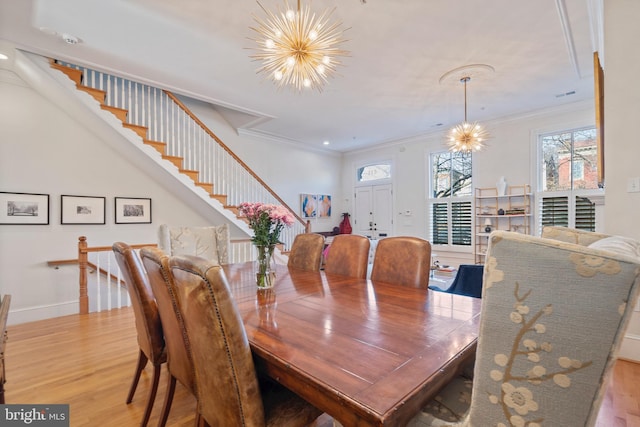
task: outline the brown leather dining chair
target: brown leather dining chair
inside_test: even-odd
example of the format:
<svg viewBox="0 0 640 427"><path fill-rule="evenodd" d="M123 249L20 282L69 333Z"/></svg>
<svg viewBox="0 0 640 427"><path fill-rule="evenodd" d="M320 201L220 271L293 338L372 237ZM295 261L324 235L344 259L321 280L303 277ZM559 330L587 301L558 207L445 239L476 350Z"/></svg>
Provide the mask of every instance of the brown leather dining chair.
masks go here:
<svg viewBox="0 0 640 427"><path fill-rule="evenodd" d="M268 388L261 389L245 329L222 268L202 258L185 255L171 257L169 264L176 288L176 298L187 332L198 390L198 410L205 425L212 426L306 426L320 415L320 411L290 391L274 383Z"/></svg>
<svg viewBox="0 0 640 427"><path fill-rule="evenodd" d="M371 280L391 283L405 286L428 289L431 260L431 246L429 242L421 238L400 236L384 238L378 242L375 254L371 276Z"/></svg>
<svg viewBox="0 0 640 427"><path fill-rule="evenodd" d="M298 269L313 271L319 271L322 259L322 252L324 248L324 236L314 233L303 233L296 236L292 245L288 260L288 267Z"/></svg>
<svg viewBox="0 0 640 427"><path fill-rule="evenodd" d="M145 247L140 250L140 256L148 275L150 284L156 299L163 330L167 354L168 381L166 394L162 412L159 423L159 427L165 426L169 415L175 391L176 381L180 382L191 394L197 397L195 379L191 357L189 353L189 342L187 338L183 320L177 305L178 303L175 297L175 285L169 271L169 257L163 250L153 247ZM196 414L196 426L200 419Z"/></svg>
<svg viewBox="0 0 640 427"><path fill-rule="evenodd" d="M166 355L163 331L157 304L151 288L147 274L137 253L128 244L121 242L115 242L112 247L116 260L124 278L133 308L137 333L137 338L139 346L139 356L135 374L126 402L128 404L132 402L141 374L149 360L154 368L154 375L144 415L141 423L142 427L146 426L150 417L158 386L162 364L166 362Z"/></svg>
<svg viewBox="0 0 640 427"><path fill-rule="evenodd" d="M360 235L342 234L334 237L332 242L329 248L324 270L328 274L335 274L366 279L370 244L369 239Z"/></svg>

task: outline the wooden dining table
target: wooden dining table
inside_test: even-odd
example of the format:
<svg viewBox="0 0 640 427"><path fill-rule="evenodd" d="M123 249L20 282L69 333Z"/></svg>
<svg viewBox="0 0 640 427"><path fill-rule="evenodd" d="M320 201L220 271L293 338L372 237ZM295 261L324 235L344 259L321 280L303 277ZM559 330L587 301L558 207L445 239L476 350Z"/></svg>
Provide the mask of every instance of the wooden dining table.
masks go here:
<svg viewBox="0 0 640 427"><path fill-rule="evenodd" d="M293 391L346 426L401 426L406 424L434 394L456 374L465 362L474 356L479 327L481 299L337 275L291 269L278 265L275 286L267 291L257 289L253 262L225 265L224 270L243 320L249 342L255 357L256 368Z"/></svg>

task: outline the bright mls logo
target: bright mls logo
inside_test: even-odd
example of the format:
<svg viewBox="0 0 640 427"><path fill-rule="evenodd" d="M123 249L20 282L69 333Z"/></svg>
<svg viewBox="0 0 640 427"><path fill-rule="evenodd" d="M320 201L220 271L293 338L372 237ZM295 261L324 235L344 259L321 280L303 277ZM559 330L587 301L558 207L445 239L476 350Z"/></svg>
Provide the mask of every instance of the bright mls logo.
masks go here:
<svg viewBox="0 0 640 427"><path fill-rule="evenodd" d="M52 427L69 427L69 405L62 404L52 405L26 405L9 404L5 405L0 405L0 426L29 426Z"/></svg>

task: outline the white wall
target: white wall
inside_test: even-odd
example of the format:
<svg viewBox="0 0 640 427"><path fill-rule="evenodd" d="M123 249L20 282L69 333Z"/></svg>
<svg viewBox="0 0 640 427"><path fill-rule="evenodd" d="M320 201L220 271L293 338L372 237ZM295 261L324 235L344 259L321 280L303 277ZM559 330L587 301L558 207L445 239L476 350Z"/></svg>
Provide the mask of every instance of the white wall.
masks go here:
<svg viewBox="0 0 640 427"><path fill-rule="evenodd" d="M604 54L605 124L605 148L606 210L605 227L608 233L626 235L640 240L640 193L626 193L628 178L640 177L640 142L632 130L640 117L640 87L637 80L640 75L640 55L637 48L637 42L640 38L640 27L637 20L640 15L640 3L636 0L605 1L605 50ZM621 350L621 357L640 361L640 312L636 312L627 331L627 337ZM639 301L635 307L640 307Z"/></svg>
<svg viewBox="0 0 640 427"><path fill-rule="evenodd" d="M90 246L110 245L117 240L133 243L155 243L158 225L162 223L198 225L211 224L213 219L197 213L150 177L75 119L28 87L14 74L0 69L0 191L50 194L50 225L0 225L0 294L12 294L10 323L17 323L78 312L78 284L77 267L63 267L56 269L47 266L47 261L77 258L78 236L86 235ZM298 196L301 191L335 195L339 178L339 159L293 150L289 147L270 145L240 138L222 121L215 128L221 138L233 135L232 149L241 148L252 156L246 161L251 167L274 175L265 180L295 209L299 205ZM60 225L60 199L62 195L106 196L106 225ZM152 224L138 225L114 225L114 201L115 196L152 198ZM323 226L331 227L338 224L340 218L334 214L331 223L315 223L317 232ZM289 176L298 176L292 181Z"/></svg>
<svg viewBox="0 0 640 427"><path fill-rule="evenodd" d="M538 134L576 127L593 126L595 121L594 106L592 102L583 102L531 113L524 116L507 118L498 122L485 123L491 134L488 148L473 155L474 183L476 187L494 187L500 176L504 176L509 184L515 185L530 184L535 189L536 172L532 166L536 155L535 148ZM372 149L354 151L345 155L342 172L344 193L349 200L349 211L353 213L353 187L355 183L355 169L365 163L382 160L393 160L394 212L394 234L399 235L414 235L429 239L427 197L428 155L433 152L446 150L443 133L439 132L383 145ZM462 253L447 252L435 247L440 262L455 265L463 263L473 263L472 248ZM402 213L409 209L413 214L409 217Z"/></svg>

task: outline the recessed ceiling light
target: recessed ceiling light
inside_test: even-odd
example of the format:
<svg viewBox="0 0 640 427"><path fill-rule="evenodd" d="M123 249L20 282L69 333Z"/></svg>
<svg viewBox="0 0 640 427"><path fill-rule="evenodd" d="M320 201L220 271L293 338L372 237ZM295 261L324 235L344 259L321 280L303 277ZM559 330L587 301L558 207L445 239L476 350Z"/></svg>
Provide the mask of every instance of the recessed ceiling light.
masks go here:
<svg viewBox="0 0 640 427"><path fill-rule="evenodd" d="M0 60L7 60L8 58L8 56L2 53L0 53Z"/></svg>
<svg viewBox="0 0 640 427"><path fill-rule="evenodd" d="M330 144L330 142L329 141L325 141L324 140L323 145L325 145L325 146Z"/></svg>

